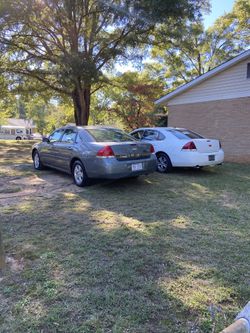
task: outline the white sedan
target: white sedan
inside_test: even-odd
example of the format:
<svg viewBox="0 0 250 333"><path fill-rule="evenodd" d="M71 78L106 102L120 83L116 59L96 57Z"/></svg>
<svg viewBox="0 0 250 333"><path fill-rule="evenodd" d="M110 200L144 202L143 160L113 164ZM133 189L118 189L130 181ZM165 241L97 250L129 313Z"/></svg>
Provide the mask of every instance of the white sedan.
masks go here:
<svg viewBox="0 0 250 333"><path fill-rule="evenodd" d="M224 151L222 150L220 141L216 139L208 139L194 132L183 128L163 127L156 127L152 128L141 128L133 131L129 134L139 140L151 143L154 147L158 162L158 172L169 172L174 167L193 167L200 168L204 166L220 165L224 160Z"/></svg>

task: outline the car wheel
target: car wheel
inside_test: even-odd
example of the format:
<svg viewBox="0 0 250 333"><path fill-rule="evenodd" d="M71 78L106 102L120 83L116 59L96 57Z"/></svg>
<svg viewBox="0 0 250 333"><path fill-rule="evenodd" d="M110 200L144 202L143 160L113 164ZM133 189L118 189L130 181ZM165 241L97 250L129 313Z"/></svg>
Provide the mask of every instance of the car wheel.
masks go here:
<svg viewBox="0 0 250 333"><path fill-rule="evenodd" d="M83 187L89 185L89 179L86 173L85 169L83 165L80 161L75 161L72 168L72 173L74 180L75 184L80 187Z"/></svg>
<svg viewBox="0 0 250 333"><path fill-rule="evenodd" d="M43 168L42 161L41 163L40 156L37 150L33 153L33 164L35 169L38 170L42 170Z"/></svg>
<svg viewBox="0 0 250 333"><path fill-rule="evenodd" d="M21 140L21 137L18 136L17 138L16 136L16 140Z"/></svg>
<svg viewBox="0 0 250 333"><path fill-rule="evenodd" d="M172 167L172 164L170 159L167 154L163 153L159 153L158 155L157 153L157 168L158 172L162 173L166 173L171 171Z"/></svg>

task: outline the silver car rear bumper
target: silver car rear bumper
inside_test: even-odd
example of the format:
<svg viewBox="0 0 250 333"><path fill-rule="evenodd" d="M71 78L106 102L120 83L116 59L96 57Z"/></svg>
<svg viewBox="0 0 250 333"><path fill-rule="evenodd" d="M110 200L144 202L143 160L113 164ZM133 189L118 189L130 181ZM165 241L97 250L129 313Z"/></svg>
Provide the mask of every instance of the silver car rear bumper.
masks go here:
<svg viewBox="0 0 250 333"><path fill-rule="evenodd" d="M91 163L91 168L88 168L85 164L86 171L89 178L117 179L152 173L152 172L156 171L157 165L157 159L153 153L150 158L146 159L142 159L125 161L118 161L115 157L107 158L96 158L94 163ZM132 164L138 164L142 162L142 170L136 171L132 171Z"/></svg>

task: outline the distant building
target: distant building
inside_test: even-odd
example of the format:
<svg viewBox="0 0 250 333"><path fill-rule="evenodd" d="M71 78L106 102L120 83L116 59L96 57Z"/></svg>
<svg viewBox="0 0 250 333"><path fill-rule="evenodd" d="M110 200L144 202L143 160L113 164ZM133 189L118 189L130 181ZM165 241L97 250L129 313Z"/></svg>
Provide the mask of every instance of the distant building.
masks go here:
<svg viewBox="0 0 250 333"><path fill-rule="evenodd" d="M8 118L6 121L5 125L21 127L24 127L32 131L33 134L34 130L36 127L33 121L34 120L26 119ZM28 133L26 134L30 134L32 133Z"/></svg>
<svg viewBox="0 0 250 333"><path fill-rule="evenodd" d="M230 60L222 64L184 85L179 87L170 93L154 102L158 105L164 105L168 107L169 114L168 119L168 125L176 127L185 127L200 133L207 137L216 138L220 139L225 152L225 156L226 160L237 161L250 161L250 60L250 49Z"/></svg>
<svg viewBox="0 0 250 333"><path fill-rule="evenodd" d="M36 131L36 127L32 120L10 118L7 119L6 118L4 124L0 124L0 139L14 139L18 140L27 139L31 138L32 134Z"/></svg>

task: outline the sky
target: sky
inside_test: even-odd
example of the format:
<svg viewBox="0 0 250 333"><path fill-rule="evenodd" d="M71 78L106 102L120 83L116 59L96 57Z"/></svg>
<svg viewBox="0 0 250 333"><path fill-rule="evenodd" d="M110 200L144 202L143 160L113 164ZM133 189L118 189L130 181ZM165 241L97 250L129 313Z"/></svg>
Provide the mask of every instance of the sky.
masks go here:
<svg viewBox="0 0 250 333"><path fill-rule="evenodd" d="M213 24L218 17L223 15L226 11L226 13L231 11L233 7L234 1L235 0L210 0L211 6L211 10L210 14L204 16L204 22L205 28L207 28Z"/></svg>

